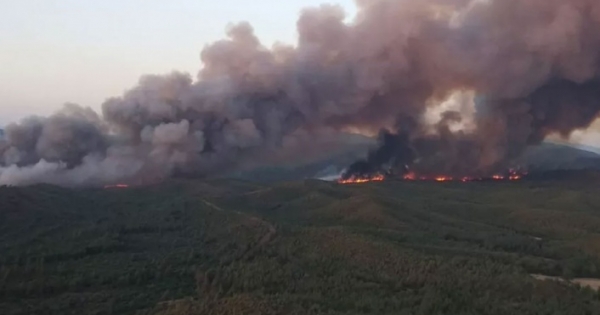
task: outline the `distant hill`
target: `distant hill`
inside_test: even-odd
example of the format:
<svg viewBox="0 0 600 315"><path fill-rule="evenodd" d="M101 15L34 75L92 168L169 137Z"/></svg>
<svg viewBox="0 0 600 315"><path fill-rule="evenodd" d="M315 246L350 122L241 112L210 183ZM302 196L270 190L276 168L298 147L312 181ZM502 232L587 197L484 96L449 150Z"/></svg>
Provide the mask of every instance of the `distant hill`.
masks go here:
<svg viewBox="0 0 600 315"><path fill-rule="evenodd" d="M593 152L594 147L577 146L564 144L550 143L543 143L542 145L529 147L517 161L521 164L528 166L533 169L540 170L572 170L591 169L600 170L600 154Z"/></svg>
<svg viewBox="0 0 600 315"><path fill-rule="evenodd" d="M231 174L227 177L263 182L272 182L298 180L313 178L322 179L335 179L345 168L358 159L365 156L369 149L376 145L375 139L360 136L355 136L347 138L343 149L326 158L314 160L298 165L263 167L252 170ZM537 146L529 147L515 163L540 171L555 170L570 170L593 169L600 170L600 154L591 151L598 148L554 143L547 142Z"/></svg>
<svg viewBox="0 0 600 315"><path fill-rule="evenodd" d="M277 182L329 177L341 173L346 167L360 158L364 157L370 149L376 145L376 140L368 137L356 134L342 134L339 139L339 149L329 152L325 152L316 158L296 164L266 166L250 170L237 172L232 174L227 174L226 178L231 178L263 182Z"/></svg>
<svg viewBox="0 0 600 315"><path fill-rule="evenodd" d="M578 144L576 145L569 145L569 146L582 150L595 153L600 154L600 147L592 146Z"/></svg>

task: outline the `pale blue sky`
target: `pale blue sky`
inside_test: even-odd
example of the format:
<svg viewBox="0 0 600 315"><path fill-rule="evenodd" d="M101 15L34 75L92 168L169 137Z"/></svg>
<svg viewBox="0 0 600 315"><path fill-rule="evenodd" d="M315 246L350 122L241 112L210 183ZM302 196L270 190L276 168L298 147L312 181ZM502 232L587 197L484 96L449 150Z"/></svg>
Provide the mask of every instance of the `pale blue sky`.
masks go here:
<svg viewBox="0 0 600 315"><path fill-rule="evenodd" d="M0 0L0 126L30 114L47 115L67 102L72 102L98 109L105 98L118 95L135 84L140 75L150 73L165 73L175 69L195 73L200 69L199 54L204 45L222 38L226 25L231 22L250 21L262 41L269 46L277 39L292 44L295 40L295 24L301 8L318 5L324 2L342 4L350 16L356 11L352 0L116 0Z"/></svg>

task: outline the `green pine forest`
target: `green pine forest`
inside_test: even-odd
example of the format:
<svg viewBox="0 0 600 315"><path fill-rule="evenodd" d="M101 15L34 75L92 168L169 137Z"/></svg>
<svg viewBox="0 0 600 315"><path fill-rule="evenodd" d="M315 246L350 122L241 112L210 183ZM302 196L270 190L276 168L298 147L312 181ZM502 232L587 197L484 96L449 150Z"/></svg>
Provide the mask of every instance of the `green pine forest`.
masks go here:
<svg viewBox="0 0 600 315"><path fill-rule="evenodd" d="M446 183L389 181L362 185L347 185L311 180L263 185L239 180L189 180L172 180L151 186L117 189L68 189L52 186L0 187L0 315L128 314L171 315L194 314L445 314L450 315L505 314L600 314L600 292L571 280L600 277L600 189L596 183L572 181L546 181ZM544 280L533 275L553 276L557 279Z"/></svg>

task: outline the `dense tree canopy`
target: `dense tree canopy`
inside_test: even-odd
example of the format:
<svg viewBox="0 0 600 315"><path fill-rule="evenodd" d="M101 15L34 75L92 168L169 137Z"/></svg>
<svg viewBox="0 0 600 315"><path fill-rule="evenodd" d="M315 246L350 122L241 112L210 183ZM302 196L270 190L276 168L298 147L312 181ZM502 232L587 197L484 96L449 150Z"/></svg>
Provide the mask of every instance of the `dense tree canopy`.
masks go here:
<svg viewBox="0 0 600 315"><path fill-rule="evenodd" d="M600 294L592 289L570 284L569 279L600 277L600 197L593 186L563 182L474 183L416 183L390 182L353 186L315 181L296 182L267 186L228 180L203 181L181 180L148 187L96 190L67 190L51 186L0 189L0 314L32 314L449 314L600 314ZM538 274L559 277L565 281L539 280Z"/></svg>

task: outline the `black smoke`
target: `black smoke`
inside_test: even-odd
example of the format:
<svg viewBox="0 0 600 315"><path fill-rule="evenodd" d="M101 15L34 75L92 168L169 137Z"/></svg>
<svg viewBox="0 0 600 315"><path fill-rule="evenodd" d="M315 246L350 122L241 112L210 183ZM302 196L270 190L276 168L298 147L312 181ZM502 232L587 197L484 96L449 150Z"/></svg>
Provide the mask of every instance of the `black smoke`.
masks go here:
<svg viewBox="0 0 600 315"><path fill-rule="evenodd" d="M377 149L369 152L367 158L358 161L349 166L347 170L342 174L342 179L346 180L352 178L368 178L374 174L389 175L393 172L403 174L408 170L407 166L412 164L415 158L415 154L410 142L409 133L393 134L386 130L382 130L379 135L378 139L379 145Z"/></svg>

